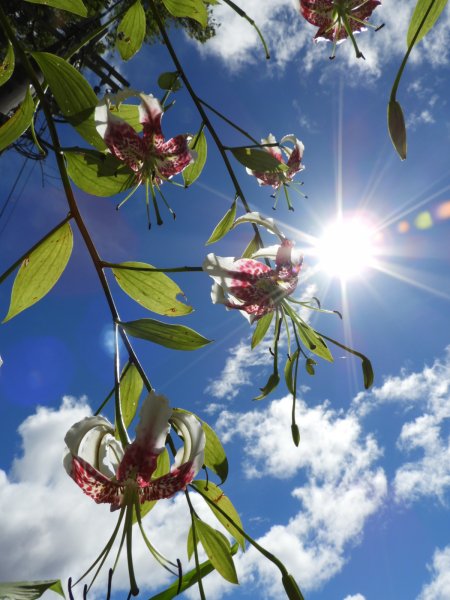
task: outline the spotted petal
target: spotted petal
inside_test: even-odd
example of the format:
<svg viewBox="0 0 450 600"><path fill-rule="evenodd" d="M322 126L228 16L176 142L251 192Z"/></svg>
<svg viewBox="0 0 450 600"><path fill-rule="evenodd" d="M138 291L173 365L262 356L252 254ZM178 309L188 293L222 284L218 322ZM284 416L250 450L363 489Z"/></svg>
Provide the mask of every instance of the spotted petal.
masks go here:
<svg viewBox="0 0 450 600"><path fill-rule="evenodd" d="M140 489L140 503L172 497L177 492L185 489L188 484L192 481L195 476L195 470L192 464L189 462L184 464L167 474L150 482L148 485Z"/></svg>
<svg viewBox="0 0 450 600"><path fill-rule="evenodd" d="M115 481L113 481L98 471L91 465L79 457L73 457L70 475L85 494L91 497L97 503L109 503L115 508L120 506L122 498L120 485Z"/></svg>

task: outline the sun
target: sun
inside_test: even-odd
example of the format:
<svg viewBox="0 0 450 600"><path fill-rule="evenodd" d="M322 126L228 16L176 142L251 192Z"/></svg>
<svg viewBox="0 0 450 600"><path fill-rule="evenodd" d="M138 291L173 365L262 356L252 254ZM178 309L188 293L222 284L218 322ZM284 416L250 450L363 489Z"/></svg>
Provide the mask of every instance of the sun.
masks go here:
<svg viewBox="0 0 450 600"><path fill-rule="evenodd" d="M362 276L368 268L375 266L376 244L377 235L374 226L365 218L361 216L343 217L328 226L315 244L314 253L318 259L318 269L331 276L336 277L344 281Z"/></svg>

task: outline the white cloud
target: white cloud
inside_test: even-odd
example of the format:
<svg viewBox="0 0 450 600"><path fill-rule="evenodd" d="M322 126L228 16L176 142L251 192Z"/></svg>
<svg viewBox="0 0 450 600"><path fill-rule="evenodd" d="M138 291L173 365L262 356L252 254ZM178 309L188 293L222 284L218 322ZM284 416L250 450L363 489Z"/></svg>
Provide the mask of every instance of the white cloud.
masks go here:
<svg viewBox="0 0 450 600"><path fill-rule="evenodd" d="M355 595L349 595L344 598L344 600L366 600L365 596L363 596L363 595L359 593Z"/></svg>
<svg viewBox="0 0 450 600"><path fill-rule="evenodd" d="M283 479L294 476L301 471L307 477L306 484L294 487L292 494L300 503L299 511L286 522L274 524L258 542L279 557L298 578L302 588L310 590L318 587L341 570L346 561L346 549L360 540L365 522L381 505L385 497L387 485L383 469L373 466L382 454L372 436L363 434L356 417L338 413L325 404L310 408L300 401L297 420L300 427L302 440L299 448L295 447L288 433L290 429L291 397L269 403L265 410L236 414L224 411L217 422L217 430L225 442L240 437L244 445L242 450L244 471L248 478L267 476ZM274 576L274 567L251 547L238 561L246 582L259 581L259 589L265 589L268 598L282 598L279 576Z"/></svg>
<svg viewBox="0 0 450 600"><path fill-rule="evenodd" d="M317 29L304 20L300 14L297 0L246 0L245 11L259 26L270 48L271 60L267 66L274 73L291 61L300 59L302 74L316 67L323 69L323 77L330 77L329 55L332 48L331 44L312 42ZM362 78L370 81L379 78L384 66L393 59L397 62L406 50L406 33L416 0L383 0L382 4L372 14L371 21L374 25L385 24L384 28L377 32L370 30L357 35L357 40L366 60L356 59L352 44L347 41L338 46L336 59L332 65L333 73L345 72L351 66L354 80ZM201 54L220 57L230 70L237 70L245 66L257 64L265 69L262 46L255 31L248 22L225 5L214 6L215 19L221 23L214 38L203 45L198 44L198 49ZM450 9L447 8L432 31L411 54L410 63L427 63L437 67L448 63L450 43Z"/></svg>
<svg viewBox="0 0 450 600"><path fill-rule="evenodd" d="M442 359L436 359L431 367L426 366L421 372L408 373L403 370L399 376L388 377L380 388L375 388L371 391L358 394L353 403L352 411L361 416L375 409L378 404L395 403L410 411L423 411L418 416L405 423L402 427L398 441L398 447L406 453L414 453L421 452L421 457L402 465L396 472L393 484L397 500L410 502L425 496L435 496L445 504L445 495L450 487L450 438L445 434L450 418L449 392L450 388L450 345Z"/></svg>
<svg viewBox="0 0 450 600"><path fill-rule="evenodd" d="M423 587L417 600L448 600L450 597L450 545L441 550L437 548L434 554L432 565L428 567L432 576L432 581Z"/></svg>

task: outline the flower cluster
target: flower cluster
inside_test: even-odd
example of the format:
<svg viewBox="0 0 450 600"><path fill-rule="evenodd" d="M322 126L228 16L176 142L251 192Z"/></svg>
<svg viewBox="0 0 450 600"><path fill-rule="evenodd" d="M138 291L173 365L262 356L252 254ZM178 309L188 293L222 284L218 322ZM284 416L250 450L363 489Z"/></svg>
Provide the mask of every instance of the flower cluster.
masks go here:
<svg viewBox="0 0 450 600"><path fill-rule="evenodd" d="M304 144L293 135L287 135L283 137L278 146L274 134L269 134L267 138L260 139L265 151L266 151L274 157L278 162L287 166L287 171L273 171L261 172L252 170L247 168L247 173L257 178L258 182L261 186L271 186L276 190L283 184L287 184L292 181L293 177L304 168L301 162L304 150ZM291 142L293 145L293 149L286 146L286 142ZM287 158L287 163L284 159L281 149L282 148Z"/></svg>

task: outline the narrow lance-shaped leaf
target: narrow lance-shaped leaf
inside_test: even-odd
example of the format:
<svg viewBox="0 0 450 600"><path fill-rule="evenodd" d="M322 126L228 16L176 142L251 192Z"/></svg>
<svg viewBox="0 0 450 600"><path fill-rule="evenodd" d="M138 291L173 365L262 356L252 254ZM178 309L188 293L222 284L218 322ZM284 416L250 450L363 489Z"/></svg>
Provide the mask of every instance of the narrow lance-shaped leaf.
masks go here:
<svg viewBox="0 0 450 600"><path fill-rule="evenodd" d="M34 112L34 103L29 89L28 88L25 97L22 103L16 111L13 116L8 119L0 128L0 151L2 151L14 142L29 128Z"/></svg>
<svg viewBox="0 0 450 600"><path fill-rule="evenodd" d="M288 168L285 164L276 159L273 155L266 151L255 148L230 148L231 151L235 158L242 164L252 170L259 172L270 172L279 170L283 171Z"/></svg>
<svg viewBox="0 0 450 600"><path fill-rule="evenodd" d="M161 0L169 13L176 17L186 17L191 18L199 22L204 27L206 27L208 17L206 8L202 0Z"/></svg>
<svg viewBox="0 0 450 600"><path fill-rule="evenodd" d="M228 541L223 534L213 528L206 523L195 517L195 525L199 540L203 547L209 559L215 568L222 577L231 583L238 583L237 575L231 554L230 547Z"/></svg>
<svg viewBox="0 0 450 600"><path fill-rule="evenodd" d="M420 26L421 26L420 30L414 42L416 44L423 39L435 24L441 14L447 3L448 0L418 0L411 19L407 34L407 43L409 47L412 44L414 37ZM424 21L424 17L429 9L429 11ZM433 6L429 6L434 2ZM421 27L422 20L423 22Z"/></svg>
<svg viewBox="0 0 450 600"><path fill-rule="evenodd" d="M130 268L112 268L112 270L117 282L122 289L126 293L138 303L149 310L161 315L170 316L179 316L188 314L192 312L192 307L184 303L177 300L177 296L184 295L182 291L175 282L162 272L128 269ZM124 267L146 268L151 269L152 265L139 262L127 262L120 265Z"/></svg>
<svg viewBox="0 0 450 600"><path fill-rule="evenodd" d="M205 244L205 245L209 245L218 241L221 239L229 232L233 225L236 213L236 200L234 200L230 208L222 218L213 231L211 235Z"/></svg>
<svg viewBox="0 0 450 600"><path fill-rule="evenodd" d="M254 400L262 400L272 392L278 385L280 381L279 374L274 372L270 376L266 384L261 390L261 394L254 398Z"/></svg>
<svg viewBox="0 0 450 600"><path fill-rule="evenodd" d="M124 424L126 428L130 425L135 416L140 397L143 387L143 380L138 370L134 364L130 364L123 372L120 381L120 396L122 416ZM116 438L119 438L116 429Z"/></svg>
<svg viewBox="0 0 450 600"><path fill-rule="evenodd" d="M0 583L0 598L8 600L36 600L42 596L47 590L53 591L64 598L64 594L60 580L44 580L40 581L8 582Z"/></svg>
<svg viewBox="0 0 450 600"><path fill-rule="evenodd" d="M146 31L146 16L140 0L137 0L126 12L119 25L117 31L117 47L122 59L126 61L133 57L140 49L144 40Z"/></svg>
<svg viewBox="0 0 450 600"><path fill-rule="evenodd" d="M216 433L206 422L202 421L202 426L206 439L204 461L205 466L213 471L221 479L221 483L224 483L228 475L228 461L223 447Z"/></svg>
<svg viewBox="0 0 450 600"><path fill-rule="evenodd" d="M259 250L260 249L260 245L258 236L255 234L247 246L242 254L242 258L251 258L255 252Z"/></svg>
<svg viewBox="0 0 450 600"><path fill-rule="evenodd" d="M198 580L199 576L196 568L194 567L193 569L183 574L180 589L178 580L175 582L165 590L151 597L150 600L171 600L195 584ZM207 560L200 564L199 568L200 574L202 579L215 570L210 560ZM230 548L231 555L235 555L239 547L237 543Z"/></svg>
<svg viewBox="0 0 450 600"><path fill-rule="evenodd" d="M242 523L238 513L230 500L219 487L212 483L201 480L195 480L193 483L194 487L199 490L213 502L207 504L218 520L234 538L239 544L244 551L245 549L245 538L232 524L229 519L235 523L240 529L243 529ZM228 519L219 511L214 507L217 506L230 518Z"/></svg>
<svg viewBox="0 0 450 600"><path fill-rule="evenodd" d="M265 315L259 319L256 326L252 336L251 347L253 349L263 340L269 328L273 318L273 311Z"/></svg>
<svg viewBox="0 0 450 600"><path fill-rule="evenodd" d="M9 310L3 322L6 322L44 297L54 286L63 272L71 255L73 244L73 236L69 222L65 224L33 250L23 262L17 274L13 285Z"/></svg>
<svg viewBox="0 0 450 600"><path fill-rule="evenodd" d="M142 319L120 324L123 329L132 336L150 341L157 344L173 349L187 351L198 349L211 342L192 329L182 325L172 325L151 319Z"/></svg>
<svg viewBox="0 0 450 600"><path fill-rule="evenodd" d="M6 54L4 58L0 64L0 86L6 83L10 78L14 70L15 62L15 57L13 47L10 41L8 41L7 49Z"/></svg>
<svg viewBox="0 0 450 600"><path fill-rule="evenodd" d="M296 394L294 377L295 370L294 370L299 358L299 349L297 349L292 355L287 358L285 365L284 373L286 385L289 391L292 395Z"/></svg>
<svg viewBox="0 0 450 600"><path fill-rule="evenodd" d="M206 163L207 155L207 145L206 136L202 130L198 135L194 136L189 142L189 148L195 151L196 155L194 162L190 164L183 170L182 174L185 187L190 186L200 175Z"/></svg>
<svg viewBox="0 0 450 600"><path fill-rule="evenodd" d="M84 151L67 151L64 153L67 163L67 168L69 176L79 188L88 193L96 196L109 197L120 193L131 187L135 180L135 174L124 164L110 154L106 154L93 150L88 150Z"/></svg>

